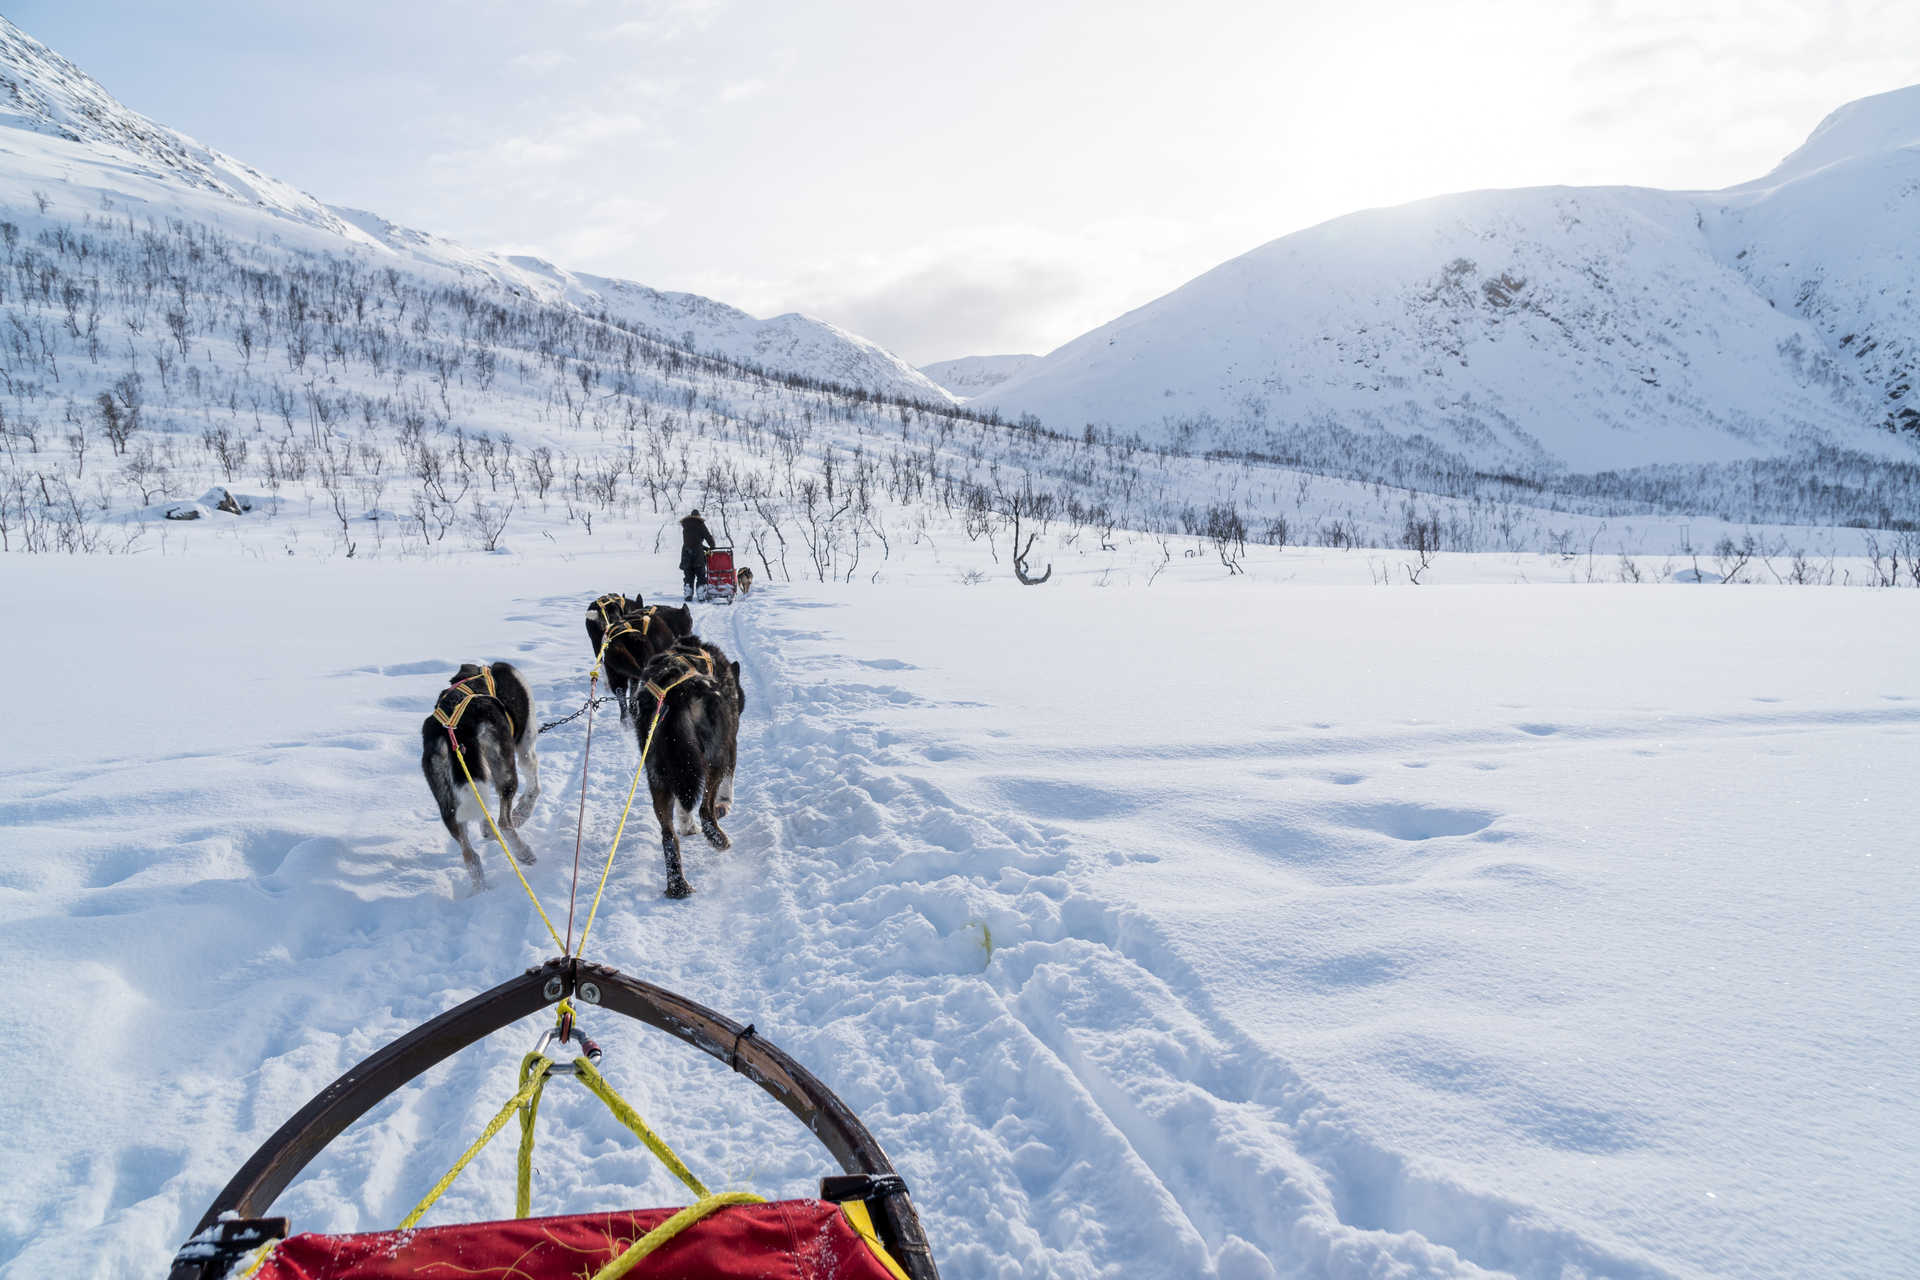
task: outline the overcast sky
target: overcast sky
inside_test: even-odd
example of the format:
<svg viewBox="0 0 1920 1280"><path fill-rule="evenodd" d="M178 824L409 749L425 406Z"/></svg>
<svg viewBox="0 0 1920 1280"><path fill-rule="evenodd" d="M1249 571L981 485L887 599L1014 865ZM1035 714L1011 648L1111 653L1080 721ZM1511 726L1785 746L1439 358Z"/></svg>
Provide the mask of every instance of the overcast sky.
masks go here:
<svg viewBox="0 0 1920 1280"><path fill-rule="evenodd" d="M478 246L537 254L566 266L709 295L762 315L801 309L882 342L918 363L967 354L1047 350L1262 242L1350 210L1464 189L1558 183L1713 188L1760 176L1841 102L1920 81L1920 4L1605 0L1490 3L1282 0L971 0L963 4L789 0L194 0L15 0L6 16L92 73L129 106L316 194Z"/></svg>

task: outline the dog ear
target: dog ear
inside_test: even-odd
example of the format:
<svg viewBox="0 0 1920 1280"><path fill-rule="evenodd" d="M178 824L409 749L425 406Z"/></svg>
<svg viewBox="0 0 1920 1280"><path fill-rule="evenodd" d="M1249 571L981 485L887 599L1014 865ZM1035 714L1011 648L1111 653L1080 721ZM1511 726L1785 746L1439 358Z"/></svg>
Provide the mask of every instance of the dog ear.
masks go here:
<svg viewBox="0 0 1920 1280"><path fill-rule="evenodd" d="M448 683L452 683L479 675L481 669L478 664L468 662L461 665Z"/></svg>
<svg viewBox="0 0 1920 1280"><path fill-rule="evenodd" d="M739 661L735 661L730 664L736 685L739 683L741 669Z"/></svg>
<svg viewBox="0 0 1920 1280"><path fill-rule="evenodd" d="M644 602L640 593L636 592L631 598L631 608L638 610L644 608Z"/></svg>

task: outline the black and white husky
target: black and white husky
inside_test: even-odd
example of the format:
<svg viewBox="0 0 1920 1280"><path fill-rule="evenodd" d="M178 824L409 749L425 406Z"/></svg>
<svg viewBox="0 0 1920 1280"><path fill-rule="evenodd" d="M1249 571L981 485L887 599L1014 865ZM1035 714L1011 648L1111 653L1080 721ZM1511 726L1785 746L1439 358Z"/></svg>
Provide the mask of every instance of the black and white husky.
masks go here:
<svg viewBox="0 0 1920 1280"><path fill-rule="evenodd" d="M717 823L730 812L733 794L739 720L745 706L739 664L731 662L719 648L691 636L651 661L633 695L633 724L639 742L646 751L646 774L660 831L667 875L666 896L682 899L692 892L682 867L679 836L693 833L697 813L699 829L714 848L727 849L731 842ZM650 748L646 746L650 728L653 734Z"/></svg>
<svg viewBox="0 0 1920 1280"><path fill-rule="evenodd" d="M536 859L516 829L530 813L539 793L534 702L526 681L510 663L497 662L487 666L469 663L460 666L422 726L422 768L447 830L459 844L463 859L476 887L486 887L482 863L468 836L467 823L483 823L482 840L488 839L484 816L467 781L469 771L476 786L490 786L495 793L494 817L504 840L521 863L532 864ZM453 752L456 741L467 771Z"/></svg>

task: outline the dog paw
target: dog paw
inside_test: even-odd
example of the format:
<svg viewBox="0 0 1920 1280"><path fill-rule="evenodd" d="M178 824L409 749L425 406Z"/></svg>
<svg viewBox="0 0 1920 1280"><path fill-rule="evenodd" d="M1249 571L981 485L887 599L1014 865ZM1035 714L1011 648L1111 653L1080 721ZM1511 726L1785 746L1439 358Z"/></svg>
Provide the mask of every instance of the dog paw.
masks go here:
<svg viewBox="0 0 1920 1280"><path fill-rule="evenodd" d="M702 825L702 833L710 844L716 849L725 850L730 848L731 840L714 821L704 821Z"/></svg>
<svg viewBox="0 0 1920 1280"><path fill-rule="evenodd" d="M683 899L690 896L693 891L692 886L682 877L669 879L664 895L673 899Z"/></svg>

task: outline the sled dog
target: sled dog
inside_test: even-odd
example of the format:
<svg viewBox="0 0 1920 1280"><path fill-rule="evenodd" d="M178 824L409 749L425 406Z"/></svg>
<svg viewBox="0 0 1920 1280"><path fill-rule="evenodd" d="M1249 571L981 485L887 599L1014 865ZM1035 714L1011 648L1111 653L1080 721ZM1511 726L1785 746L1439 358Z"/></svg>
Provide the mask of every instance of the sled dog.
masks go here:
<svg viewBox="0 0 1920 1280"><path fill-rule="evenodd" d="M539 793L534 702L526 681L511 663L498 662L488 665L463 663L436 701L433 712L423 721L421 766L445 827L458 843L465 865L477 888L485 886L484 870L467 831L468 823L485 823L486 817L474 797L489 786L495 793L494 819L506 844L520 861L531 865L536 859L516 829L530 813Z"/></svg>

